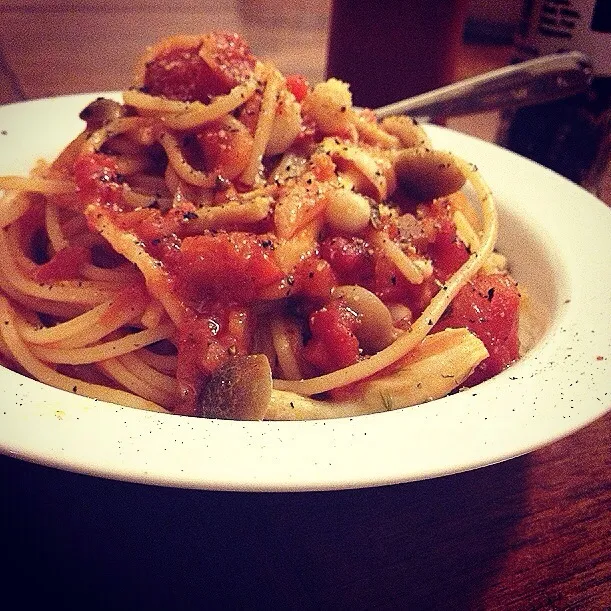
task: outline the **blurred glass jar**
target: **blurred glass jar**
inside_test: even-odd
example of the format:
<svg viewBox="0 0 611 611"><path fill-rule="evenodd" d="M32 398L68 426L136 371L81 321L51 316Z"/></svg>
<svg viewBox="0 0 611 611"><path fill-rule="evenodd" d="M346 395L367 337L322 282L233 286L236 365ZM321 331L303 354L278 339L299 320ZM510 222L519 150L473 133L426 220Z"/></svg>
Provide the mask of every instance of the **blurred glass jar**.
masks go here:
<svg viewBox="0 0 611 611"><path fill-rule="evenodd" d="M579 50L589 55L593 65L593 81L589 91L563 100L504 112L497 138L498 143L545 166L582 185L607 203L611 205L611 0L525 0L522 17L515 40L513 63L545 54L573 50Z"/></svg>
<svg viewBox="0 0 611 611"><path fill-rule="evenodd" d="M331 12L327 67L327 77L335 77L350 83L354 104L373 108L384 105L449 84L453 80L458 48L460 44L467 14L468 0L333 0Z"/></svg>

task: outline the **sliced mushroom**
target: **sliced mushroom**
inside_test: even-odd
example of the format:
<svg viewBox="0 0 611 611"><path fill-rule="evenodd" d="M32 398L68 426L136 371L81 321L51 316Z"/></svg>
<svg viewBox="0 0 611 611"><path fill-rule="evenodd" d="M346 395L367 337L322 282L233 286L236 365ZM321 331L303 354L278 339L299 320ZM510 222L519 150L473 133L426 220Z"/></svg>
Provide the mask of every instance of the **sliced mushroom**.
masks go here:
<svg viewBox="0 0 611 611"><path fill-rule="evenodd" d="M361 346L366 353L373 354L387 347L394 341L396 334L390 312L384 303L372 292L358 285L346 285L336 287L333 292L333 297L343 299L348 307L361 316L361 323L355 332Z"/></svg>
<svg viewBox="0 0 611 611"><path fill-rule="evenodd" d="M446 152L422 147L403 149L394 160L394 166L398 181L404 191L408 196L421 201L447 196L459 190L465 184L465 177L454 160L451 154Z"/></svg>
<svg viewBox="0 0 611 611"><path fill-rule="evenodd" d="M199 400L202 417L238 420L262 420L271 400L272 386L272 372L267 358L263 353L233 357L216 371L201 392Z"/></svg>
<svg viewBox="0 0 611 611"><path fill-rule="evenodd" d="M126 108L118 102L105 98L99 97L84 108L79 115L79 118L87 123L87 130L96 130L102 127L108 123L125 115L126 113Z"/></svg>

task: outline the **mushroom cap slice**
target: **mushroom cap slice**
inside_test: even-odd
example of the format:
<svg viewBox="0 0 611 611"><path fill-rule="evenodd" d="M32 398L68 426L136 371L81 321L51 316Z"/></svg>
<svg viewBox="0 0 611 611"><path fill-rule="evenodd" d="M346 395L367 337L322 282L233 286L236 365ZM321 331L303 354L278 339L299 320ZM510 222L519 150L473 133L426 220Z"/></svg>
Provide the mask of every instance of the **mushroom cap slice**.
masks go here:
<svg viewBox="0 0 611 611"><path fill-rule="evenodd" d="M102 97L98 97L87 105L79 114L79 118L87 123L87 129L92 131L99 129L105 125L126 115L126 108L116 101Z"/></svg>
<svg viewBox="0 0 611 611"><path fill-rule="evenodd" d="M409 196L421 201L447 196L460 190L466 181L465 177L450 153L422 147L403 149L396 157L394 161L394 167L397 179L404 192Z"/></svg>
<svg viewBox="0 0 611 611"><path fill-rule="evenodd" d="M272 391L272 373L267 357L262 354L234 356L213 373L210 379L200 394L199 401L202 417L239 420L262 420L270 402Z"/></svg>

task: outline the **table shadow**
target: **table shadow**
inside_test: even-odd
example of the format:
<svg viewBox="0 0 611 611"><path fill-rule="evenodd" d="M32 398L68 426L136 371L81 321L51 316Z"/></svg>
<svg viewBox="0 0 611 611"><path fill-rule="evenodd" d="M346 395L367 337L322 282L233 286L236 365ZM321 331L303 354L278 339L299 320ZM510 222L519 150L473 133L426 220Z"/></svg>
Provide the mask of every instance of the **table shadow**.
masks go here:
<svg viewBox="0 0 611 611"><path fill-rule="evenodd" d="M2 540L8 565L2 579L22 603L41 599L64 609L205 609L217 606L227 609L474 609L482 592L501 567L516 526L525 510L525 480L528 470L528 456L469 472L420 482L369 489L310 493L241 493L167 489L94 478L0 457L0 481L3 492Z"/></svg>

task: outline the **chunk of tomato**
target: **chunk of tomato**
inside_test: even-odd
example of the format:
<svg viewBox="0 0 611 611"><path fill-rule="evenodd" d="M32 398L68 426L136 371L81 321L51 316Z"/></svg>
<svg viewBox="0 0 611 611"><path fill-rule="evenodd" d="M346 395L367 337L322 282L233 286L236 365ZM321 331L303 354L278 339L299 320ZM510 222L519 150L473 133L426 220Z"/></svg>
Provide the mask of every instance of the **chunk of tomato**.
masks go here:
<svg viewBox="0 0 611 611"><path fill-rule="evenodd" d="M190 41L188 47L179 37L174 44L168 40L165 48L146 64L143 90L149 94L186 101L197 101L208 102L211 97L228 93L233 87L246 79L254 70L255 60L247 44L236 34L218 32L205 35L197 42Z"/></svg>
<svg viewBox="0 0 611 611"><path fill-rule="evenodd" d="M462 266L467 260L469 256L469 252L463 242L457 237L455 224L448 218L443 218L436 222L437 231L433 242L428 246L427 255L431 258L433 265L435 278L443 282L446 280Z"/></svg>
<svg viewBox="0 0 611 611"><path fill-rule="evenodd" d="M433 276L426 277L421 284L411 284L397 268L393 261L384 256L377 256L375 260L374 292L386 303L400 303L406 305L414 316L419 316L439 289Z"/></svg>
<svg viewBox="0 0 611 611"><path fill-rule="evenodd" d="M311 255L298 263L293 274L293 294L297 294L303 296L319 300L324 302L330 298L333 287L337 285L337 278L328 262L315 255Z"/></svg>
<svg viewBox="0 0 611 611"><path fill-rule="evenodd" d="M304 358L320 371L327 373L346 367L357 362L359 355L359 342L354 332L360 323L358 315L347 307L341 300L332 300L323 307L310 315L309 322L311 337L304 347Z"/></svg>
<svg viewBox="0 0 611 611"><path fill-rule="evenodd" d="M211 313L204 312L185 321L179 330L177 343L178 355L176 376L181 399L174 412L185 415L201 415L197 398L208 376L235 354L246 354L251 340L251 327L247 310L224 303L209 303L207 308Z"/></svg>
<svg viewBox="0 0 611 611"><path fill-rule="evenodd" d="M320 253L322 258L328 261L339 280L341 284L368 284L374 275L374 264L372 250L364 239L356 237L349 238L340 236L326 238L320 245Z"/></svg>
<svg viewBox="0 0 611 611"><path fill-rule="evenodd" d="M79 156L75 161L73 169L79 201L85 205L93 203L110 204L118 204L122 196L122 187L118 181L117 167L116 162L112 157L99 153L93 153Z"/></svg>
<svg viewBox="0 0 611 611"><path fill-rule="evenodd" d="M309 86L307 81L303 75L297 74L291 74L286 77L286 85L288 89L294 96L299 103L304 99L307 94L309 90Z"/></svg>
<svg viewBox="0 0 611 611"><path fill-rule="evenodd" d="M238 177L245 168L250 158L253 145L253 139L247 128L237 120L231 128L216 122L209 123L201 128L196 137L204 157L206 169L226 179L232 180Z"/></svg>
<svg viewBox="0 0 611 611"><path fill-rule="evenodd" d="M466 327L483 342L490 355L480 363L471 376L466 380L465 385L472 386L497 374L519 357L519 343L518 334L520 295L517 285L511 277L505 274L496 274L488 275L480 274L461 289L449 308L433 330Z"/></svg>

